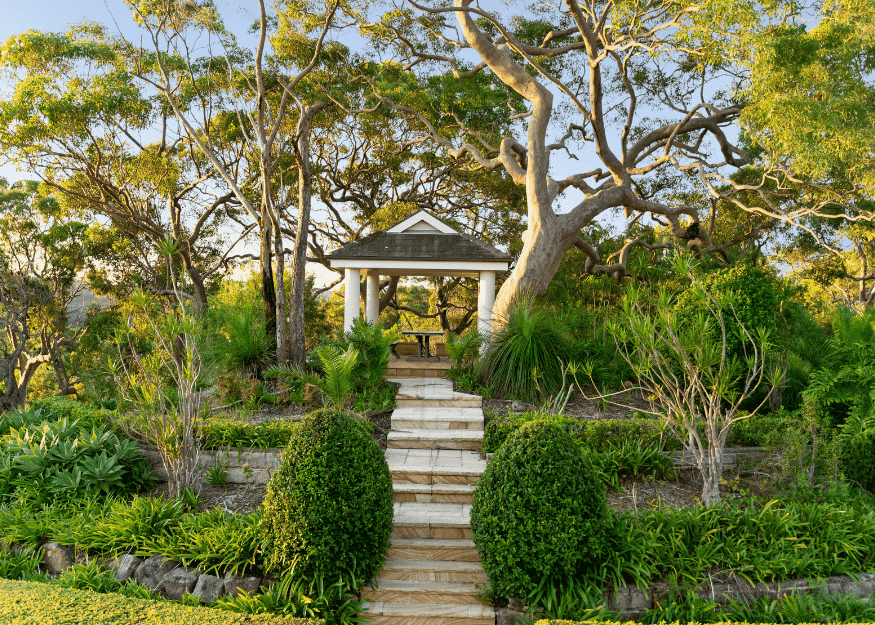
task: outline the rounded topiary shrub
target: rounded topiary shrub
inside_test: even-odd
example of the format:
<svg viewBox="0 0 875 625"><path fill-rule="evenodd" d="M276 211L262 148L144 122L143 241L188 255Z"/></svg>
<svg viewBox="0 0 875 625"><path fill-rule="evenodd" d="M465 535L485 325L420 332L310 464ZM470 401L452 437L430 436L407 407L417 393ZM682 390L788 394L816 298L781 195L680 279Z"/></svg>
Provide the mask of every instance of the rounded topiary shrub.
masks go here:
<svg viewBox="0 0 875 625"><path fill-rule="evenodd" d="M268 571L278 576L295 567L296 574L311 579L321 575L328 584L340 578L348 580L353 570L358 581L370 581L382 567L389 542L393 520L393 492L391 476L384 456L370 434L370 424L353 418L340 411L325 409L307 415L296 429L283 453L281 465L268 484L260 528L265 547L265 563Z"/></svg>
<svg viewBox="0 0 875 625"><path fill-rule="evenodd" d="M544 421L526 423L510 436L491 459L474 493L471 520L473 536L494 594L498 596L525 598L535 589L545 575L565 575L599 564L605 552L610 516L602 483L569 433L560 424Z"/></svg>

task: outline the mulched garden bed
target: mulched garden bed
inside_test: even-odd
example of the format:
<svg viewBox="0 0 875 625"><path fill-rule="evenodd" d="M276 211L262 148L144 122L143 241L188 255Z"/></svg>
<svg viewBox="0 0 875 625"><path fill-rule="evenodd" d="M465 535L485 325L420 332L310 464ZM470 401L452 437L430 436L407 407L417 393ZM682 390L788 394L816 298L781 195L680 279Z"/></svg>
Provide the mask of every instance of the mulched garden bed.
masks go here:
<svg viewBox="0 0 875 625"><path fill-rule="evenodd" d="M653 410L653 405L642 397L640 392L627 391L609 399L613 402L624 406L616 406L611 404L603 405L600 400L586 399L576 390L572 398L566 406L564 412L566 416L590 420L601 419L626 419L635 418L637 411ZM508 416L510 412L520 412L537 409L539 406L507 399L489 399L483 398L483 409L487 420L493 416L502 417ZM587 397L593 397L595 392L588 388Z"/></svg>

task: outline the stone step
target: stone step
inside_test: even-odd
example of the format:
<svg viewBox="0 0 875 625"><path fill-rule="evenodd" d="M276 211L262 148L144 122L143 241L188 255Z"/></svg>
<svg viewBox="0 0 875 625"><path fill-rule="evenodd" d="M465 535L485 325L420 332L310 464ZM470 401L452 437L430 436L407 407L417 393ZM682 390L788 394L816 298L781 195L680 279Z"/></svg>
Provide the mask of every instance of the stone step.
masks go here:
<svg viewBox="0 0 875 625"><path fill-rule="evenodd" d="M394 514L392 538L457 539L472 538L472 531L470 525L470 504L432 503L409 503L403 502L394 504Z"/></svg>
<svg viewBox="0 0 875 625"><path fill-rule="evenodd" d="M429 604L472 605L480 606L484 604L477 598L480 593L474 583L431 582L425 581L383 580L375 590L367 586L362 592L361 599L371 602Z"/></svg>
<svg viewBox="0 0 875 625"><path fill-rule="evenodd" d="M386 580L440 582L455 583L480 584L488 582L480 562L420 560L401 558L387 558L384 566L377 581L380 586Z"/></svg>
<svg viewBox="0 0 875 625"><path fill-rule="evenodd" d="M395 502L438 503L457 503L468 504L472 503L474 486L465 484L394 483Z"/></svg>
<svg viewBox="0 0 875 625"><path fill-rule="evenodd" d="M443 379L445 374L445 368L425 368L403 367L394 366L391 362L384 375L388 379L392 379L397 382L405 379L418 378L428 378Z"/></svg>
<svg viewBox="0 0 875 625"><path fill-rule="evenodd" d="M482 605L428 604L405 602L386 602L378 601L364 604L368 611L363 615L373 620L369 621L371 625L495 625L495 611L489 606Z"/></svg>
<svg viewBox="0 0 875 625"><path fill-rule="evenodd" d="M402 370L409 369L435 370L444 371L453 368L453 363L446 360L437 361L421 359L417 357L408 357L400 359L390 359L388 366L389 369L398 369ZM388 375L385 377L389 378L392 377ZM450 390L452 390L452 386L449 386ZM418 377L416 376L407 376L410 377ZM414 358L411 360L406 358Z"/></svg>
<svg viewBox="0 0 875 625"><path fill-rule="evenodd" d="M392 429L404 430L409 429L456 430L484 430L484 418L481 408L459 408L453 409L438 407L403 407L395 409L391 417Z"/></svg>
<svg viewBox="0 0 875 625"><path fill-rule="evenodd" d="M411 396L404 396L399 393L396 397L396 407L432 407L455 408L482 408L482 398L475 396L432 398L422 398Z"/></svg>
<svg viewBox="0 0 875 625"><path fill-rule="evenodd" d="M484 434L484 430L438 430L412 428L404 430L393 430L389 432L387 439L387 447L399 449L435 449L480 451L482 438Z"/></svg>
<svg viewBox="0 0 875 625"><path fill-rule="evenodd" d="M480 562L481 558L472 539L431 539L409 538L391 538L386 558L401 559L464 562Z"/></svg>
<svg viewBox="0 0 875 625"><path fill-rule="evenodd" d="M433 467L429 465L418 466L408 465L397 467L390 466L393 484L412 484L433 485L442 484L469 485L476 484L483 472L473 468L459 467Z"/></svg>

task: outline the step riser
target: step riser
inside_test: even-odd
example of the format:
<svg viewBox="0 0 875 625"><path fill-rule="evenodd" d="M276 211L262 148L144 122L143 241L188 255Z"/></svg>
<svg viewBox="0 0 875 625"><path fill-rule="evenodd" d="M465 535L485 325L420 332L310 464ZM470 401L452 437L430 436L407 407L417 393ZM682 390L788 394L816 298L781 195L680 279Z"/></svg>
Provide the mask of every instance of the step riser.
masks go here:
<svg viewBox="0 0 875 625"><path fill-rule="evenodd" d="M437 617L427 616L416 617L410 616L378 616L370 618L369 625L495 625L495 618L490 618Z"/></svg>
<svg viewBox="0 0 875 625"><path fill-rule="evenodd" d="M480 562L481 558L479 553L475 547L416 547L398 546L390 545L386 557L393 558L416 560L444 561L457 562Z"/></svg>
<svg viewBox="0 0 875 625"><path fill-rule="evenodd" d="M445 378L444 369L426 369L388 368L384 377L388 379L421 378Z"/></svg>
<svg viewBox="0 0 875 625"><path fill-rule="evenodd" d="M405 590L382 590L378 588L374 590L366 590L362 592L362 599L371 602L399 602L417 604L443 604L466 605L482 605L476 593L458 592L425 592Z"/></svg>
<svg viewBox="0 0 875 625"><path fill-rule="evenodd" d="M416 438L391 438L387 440L387 447L395 449L438 449L472 451L480 452L482 443L478 440L424 440Z"/></svg>
<svg viewBox="0 0 875 625"><path fill-rule="evenodd" d="M399 469L391 472L393 483L400 484L431 484L474 485L481 476L481 473L454 473L450 474L415 472L408 472Z"/></svg>
<svg viewBox="0 0 875 625"><path fill-rule="evenodd" d="M456 503L469 504L473 502L473 494L441 494L413 493L402 493L396 492L394 501L400 503Z"/></svg>
<svg viewBox="0 0 875 625"><path fill-rule="evenodd" d="M441 571L403 570L404 569L391 570L383 569L378 579L378 585L380 580L415 581L456 583L486 583L487 579L485 572Z"/></svg>
<svg viewBox="0 0 875 625"><path fill-rule="evenodd" d="M396 407L433 407L456 408L482 408L482 398L474 399L417 399L400 397L396 396Z"/></svg>
<svg viewBox="0 0 875 625"><path fill-rule="evenodd" d="M392 428L400 430L407 429L455 430L481 430L485 427L483 421L455 421L449 420L445 421L429 420L401 419L392 421Z"/></svg>
<svg viewBox="0 0 875 625"><path fill-rule="evenodd" d="M444 539L470 539L473 537L471 528L462 526L447 526L443 527L439 526L415 525L394 525L391 536L393 538L421 538Z"/></svg>

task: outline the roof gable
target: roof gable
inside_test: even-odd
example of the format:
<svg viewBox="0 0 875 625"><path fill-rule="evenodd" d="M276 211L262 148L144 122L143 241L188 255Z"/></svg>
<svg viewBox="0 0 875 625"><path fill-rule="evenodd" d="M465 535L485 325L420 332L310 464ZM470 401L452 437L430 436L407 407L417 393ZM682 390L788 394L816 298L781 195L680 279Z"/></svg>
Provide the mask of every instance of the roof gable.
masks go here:
<svg viewBox="0 0 875 625"><path fill-rule="evenodd" d="M395 234L408 233L418 233L429 232L437 234L460 234L455 229L425 210L421 210L383 232Z"/></svg>

